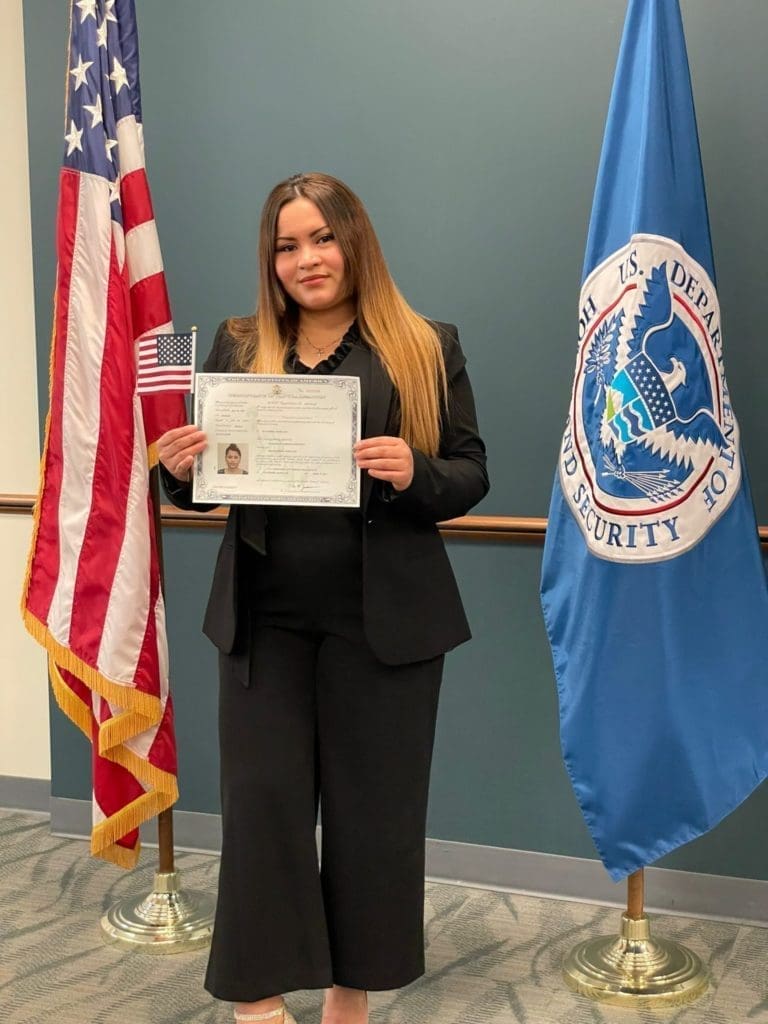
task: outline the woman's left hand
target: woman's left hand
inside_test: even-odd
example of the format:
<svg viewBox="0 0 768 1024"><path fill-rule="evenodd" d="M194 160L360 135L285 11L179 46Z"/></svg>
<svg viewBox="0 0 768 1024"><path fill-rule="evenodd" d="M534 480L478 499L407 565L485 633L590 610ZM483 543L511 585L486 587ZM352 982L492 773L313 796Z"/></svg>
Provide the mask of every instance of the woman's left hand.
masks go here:
<svg viewBox="0 0 768 1024"><path fill-rule="evenodd" d="M402 438L387 436L362 439L354 447L354 453L358 467L367 470L371 477L390 482L396 491L402 491L409 487L413 479L414 467L412 450Z"/></svg>

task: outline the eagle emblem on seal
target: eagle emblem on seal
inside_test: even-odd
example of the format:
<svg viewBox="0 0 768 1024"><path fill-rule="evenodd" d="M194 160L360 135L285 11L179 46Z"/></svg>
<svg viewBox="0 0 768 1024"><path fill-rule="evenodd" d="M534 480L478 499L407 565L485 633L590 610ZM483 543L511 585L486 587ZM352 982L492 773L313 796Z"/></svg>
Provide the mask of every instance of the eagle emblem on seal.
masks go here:
<svg viewBox="0 0 768 1024"><path fill-rule="evenodd" d="M585 373L594 375L594 403L600 414L593 440L600 446L599 472L606 481L612 479L656 502L664 501L683 487L688 472L676 472L676 468L690 470L704 450L728 445L712 412L712 395L706 371L698 365L703 356L687 325L674 314L666 261L653 268L645 281L644 295L628 338L622 341L623 309L605 319L595 335L591 352L585 363ZM655 465L651 455L661 456L667 465Z"/></svg>

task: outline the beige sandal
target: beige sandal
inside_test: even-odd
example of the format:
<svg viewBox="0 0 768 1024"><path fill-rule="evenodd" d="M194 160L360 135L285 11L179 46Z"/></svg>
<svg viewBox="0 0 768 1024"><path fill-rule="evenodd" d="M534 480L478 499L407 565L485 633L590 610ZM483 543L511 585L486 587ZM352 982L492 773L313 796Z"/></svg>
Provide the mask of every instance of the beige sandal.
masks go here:
<svg viewBox="0 0 768 1024"><path fill-rule="evenodd" d="M275 1024L296 1024L295 1019L284 1004L282 1006L272 1011L259 1014L251 1014L234 1012L234 1018L236 1022L261 1022L271 1020L275 1021Z"/></svg>

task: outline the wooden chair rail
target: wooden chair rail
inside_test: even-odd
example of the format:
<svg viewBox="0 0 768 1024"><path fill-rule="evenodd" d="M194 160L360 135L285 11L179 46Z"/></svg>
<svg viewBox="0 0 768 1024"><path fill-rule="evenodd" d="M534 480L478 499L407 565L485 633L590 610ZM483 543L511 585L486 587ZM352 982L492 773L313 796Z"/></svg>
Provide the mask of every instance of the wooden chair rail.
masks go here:
<svg viewBox="0 0 768 1024"><path fill-rule="evenodd" d="M457 540L543 543L547 522L546 518L493 515L470 515L440 523L440 530L444 537ZM162 505L162 522L164 526L177 528L222 529L228 513L221 508L209 513L187 512L170 505ZM0 514L13 515L32 515L35 499L33 495L0 494ZM759 526L759 534L762 547L768 551L768 526Z"/></svg>

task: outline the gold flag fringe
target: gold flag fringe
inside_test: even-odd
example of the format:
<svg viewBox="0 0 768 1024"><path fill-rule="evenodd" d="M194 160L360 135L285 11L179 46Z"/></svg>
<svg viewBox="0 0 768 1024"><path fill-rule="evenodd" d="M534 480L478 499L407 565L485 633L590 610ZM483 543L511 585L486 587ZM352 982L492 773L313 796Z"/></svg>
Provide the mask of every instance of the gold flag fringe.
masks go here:
<svg viewBox="0 0 768 1024"><path fill-rule="evenodd" d="M118 845L118 840L175 803L178 798L178 789L176 777L149 763L123 745L118 745L108 748L102 741L103 725L99 730L99 753L106 759L121 765L151 789L108 818L93 827L91 837L91 854L121 867L130 869L136 865L140 852L140 842L132 849ZM60 710L92 740L92 710L66 685L53 658L49 655L49 665L52 689ZM152 721L146 727L158 724Z"/></svg>
<svg viewBox="0 0 768 1024"><path fill-rule="evenodd" d="M55 663L49 654L48 662L49 676L54 697L58 706L76 726L80 729L90 742L92 741L92 709L80 700L76 694L65 684Z"/></svg>
<svg viewBox="0 0 768 1024"><path fill-rule="evenodd" d="M71 672L90 688L111 703L126 708L126 712L111 721L116 723L126 719L125 725L115 726L116 742L121 742L142 731L159 721L162 711L160 698L135 689L128 685L115 682L84 661L57 640L43 623L25 607L22 614L25 627L35 640L46 649L57 665Z"/></svg>
<svg viewBox="0 0 768 1024"><path fill-rule="evenodd" d="M92 690L114 704L122 706L134 701L141 710L131 709L99 727L98 750L100 756L119 764L131 772L144 784L152 788L115 814L93 827L91 837L91 854L121 867L130 869L138 862L140 843L133 850L118 845L118 840L175 803L179 796L176 777L152 765L123 746L124 742L159 723L162 713L161 699L137 691L108 679L76 656L52 637L47 627L25 608L23 616L25 626L34 638L48 651L52 689L58 705L71 721L93 742L91 710L65 683L59 671L59 666L73 673Z"/></svg>

